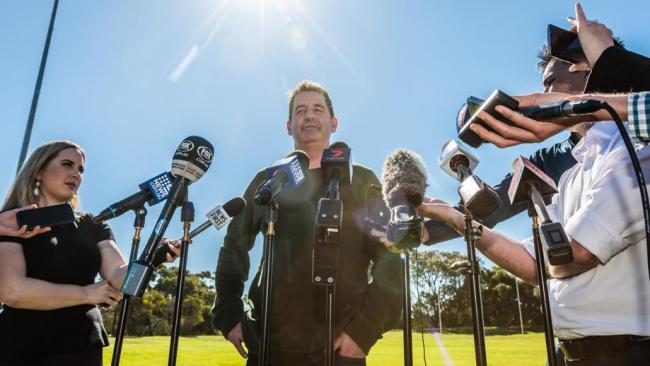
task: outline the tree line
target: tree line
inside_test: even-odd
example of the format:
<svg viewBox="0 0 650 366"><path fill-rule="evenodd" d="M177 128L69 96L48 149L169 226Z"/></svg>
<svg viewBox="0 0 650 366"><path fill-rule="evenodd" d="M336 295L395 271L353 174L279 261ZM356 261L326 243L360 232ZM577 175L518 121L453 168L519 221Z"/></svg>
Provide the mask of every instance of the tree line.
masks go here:
<svg viewBox="0 0 650 366"><path fill-rule="evenodd" d="M467 259L459 252L434 250L413 252L411 256L411 279L413 326L414 330L427 329L466 328L472 325L468 275L454 265ZM524 326L537 326L542 324L539 293L538 289L520 281L515 285L515 278L498 266L487 268L481 263L480 282L485 325L497 327L519 327L519 316L516 291L518 287ZM174 267L161 267L154 273L153 278L143 297L131 299L125 335L136 336L170 335L178 268ZM196 273L188 272L186 276L185 295L182 309L181 335L205 335L216 334L211 324L211 308L215 297L214 272L204 271ZM109 333L114 334L121 304L102 311L105 326Z"/></svg>

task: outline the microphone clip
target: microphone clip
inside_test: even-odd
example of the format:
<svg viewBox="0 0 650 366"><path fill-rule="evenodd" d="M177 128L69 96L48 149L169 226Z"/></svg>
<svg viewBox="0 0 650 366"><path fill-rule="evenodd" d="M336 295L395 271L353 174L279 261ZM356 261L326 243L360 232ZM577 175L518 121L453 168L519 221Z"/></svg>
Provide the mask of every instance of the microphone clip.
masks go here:
<svg viewBox="0 0 650 366"><path fill-rule="evenodd" d="M393 208L391 213L391 217L386 234L388 239L397 249L409 249L418 247L420 245L424 226L424 219L418 215L416 209L407 205L401 205Z"/></svg>
<svg viewBox="0 0 650 366"><path fill-rule="evenodd" d="M319 200L315 225L315 241L312 259L312 280L314 284L331 286L335 284L337 276L340 248L343 208L342 201L334 199L322 198Z"/></svg>

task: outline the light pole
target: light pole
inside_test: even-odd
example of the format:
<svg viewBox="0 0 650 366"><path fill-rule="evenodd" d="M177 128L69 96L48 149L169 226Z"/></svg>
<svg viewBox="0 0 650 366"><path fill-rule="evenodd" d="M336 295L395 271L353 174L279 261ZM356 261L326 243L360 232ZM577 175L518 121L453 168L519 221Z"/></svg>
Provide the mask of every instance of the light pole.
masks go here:
<svg viewBox="0 0 650 366"><path fill-rule="evenodd" d="M37 106L41 87L49 50L52 33L57 11L59 0L55 0L54 3L47 34L44 48L38 74L28 119L20 154L16 174L19 172L25 158L29 144Z"/></svg>
<svg viewBox="0 0 650 366"><path fill-rule="evenodd" d="M515 280L516 294L517 298L516 301L518 305L518 311L520 324L521 334L525 334L523 323L522 311L521 306L520 294L518 285L519 279L508 272L506 272L507 274Z"/></svg>

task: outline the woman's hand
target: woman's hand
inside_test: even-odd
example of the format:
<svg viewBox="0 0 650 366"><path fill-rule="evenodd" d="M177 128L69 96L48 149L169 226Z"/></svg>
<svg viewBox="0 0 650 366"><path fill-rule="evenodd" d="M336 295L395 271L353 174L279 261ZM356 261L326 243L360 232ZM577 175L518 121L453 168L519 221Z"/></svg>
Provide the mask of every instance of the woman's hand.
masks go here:
<svg viewBox="0 0 650 366"><path fill-rule="evenodd" d="M50 227L44 227L36 226L30 231L27 230L26 224L19 228L17 224L16 213L20 211L37 208L37 205L33 204L28 206L11 210L0 213L0 235L25 238L30 238L34 236L45 232L50 231Z"/></svg>
<svg viewBox="0 0 650 366"><path fill-rule="evenodd" d="M106 306L112 306L116 304L121 300L122 294L118 290L111 286L109 282L105 280L89 285L83 286L83 290L85 294L86 298L86 303L90 304Z"/></svg>

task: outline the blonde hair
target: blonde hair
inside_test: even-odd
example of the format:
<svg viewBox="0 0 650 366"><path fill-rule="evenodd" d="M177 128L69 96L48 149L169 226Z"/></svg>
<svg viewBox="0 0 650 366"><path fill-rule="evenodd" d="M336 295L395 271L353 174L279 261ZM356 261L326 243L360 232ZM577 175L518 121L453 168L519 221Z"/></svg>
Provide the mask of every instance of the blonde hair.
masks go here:
<svg viewBox="0 0 650 366"><path fill-rule="evenodd" d="M70 148L76 148L85 160L85 155L83 149L77 144L73 142L65 140L59 140L46 143L35 149L30 156L22 166L3 204L2 211L15 208L38 203L38 198L33 192L36 185L36 175L40 172L63 150ZM76 210L79 200L78 196L76 193L70 200L72 207Z"/></svg>
<svg viewBox="0 0 650 366"><path fill-rule="evenodd" d="M334 117L334 112L332 102L329 95L327 91L323 86L316 82L308 80L302 80L289 94L289 120L291 120L294 103L295 99L297 95L303 92L307 92L311 91L320 93L325 98L326 104L331 116Z"/></svg>

